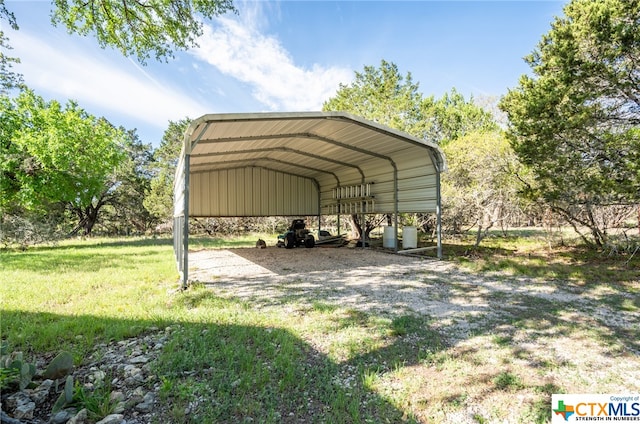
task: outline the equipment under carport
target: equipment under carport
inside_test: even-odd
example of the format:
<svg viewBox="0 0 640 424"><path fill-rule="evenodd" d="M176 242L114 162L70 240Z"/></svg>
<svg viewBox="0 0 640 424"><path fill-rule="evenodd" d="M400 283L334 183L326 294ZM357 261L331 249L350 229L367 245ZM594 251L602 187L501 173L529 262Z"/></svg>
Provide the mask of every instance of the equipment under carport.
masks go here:
<svg viewBox="0 0 640 424"><path fill-rule="evenodd" d="M308 248L313 248L315 245L315 238L306 227L305 223L303 219L294 219L291 225L286 233L278 235L278 239L277 246L289 249L303 245Z"/></svg>

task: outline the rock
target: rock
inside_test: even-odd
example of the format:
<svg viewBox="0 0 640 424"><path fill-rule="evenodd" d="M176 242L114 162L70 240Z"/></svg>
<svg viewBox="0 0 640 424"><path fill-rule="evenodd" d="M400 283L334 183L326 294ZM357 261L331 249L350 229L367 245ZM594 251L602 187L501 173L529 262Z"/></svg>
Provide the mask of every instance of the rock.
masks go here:
<svg viewBox="0 0 640 424"><path fill-rule="evenodd" d="M145 403L140 403L135 406L135 408L136 410L143 413L146 413L151 411L152 405Z"/></svg>
<svg viewBox="0 0 640 424"><path fill-rule="evenodd" d="M61 424L66 423L76 415L74 411L67 409L57 412L51 419L51 424Z"/></svg>
<svg viewBox="0 0 640 424"><path fill-rule="evenodd" d="M125 400L125 396L123 392L121 391L112 391L110 394L110 400L113 401L120 402Z"/></svg>
<svg viewBox="0 0 640 424"><path fill-rule="evenodd" d="M93 373L93 374L89 376L89 379L95 383L97 385L101 384L105 378L106 377L106 373L102 370L98 370Z"/></svg>
<svg viewBox="0 0 640 424"><path fill-rule="evenodd" d="M125 383L130 386L135 386L139 385L139 383L143 382L145 378L143 374L141 369L133 365L129 364L124 367Z"/></svg>
<svg viewBox="0 0 640 424"><path fill-rule="evenodd" d="M46 399L49 395L50 392L53 385L53 380L49 379L46 379L34 390L30 396L33 401L38 405L42 404Z"/></svg>
<svg viewBox="0 0 640 424"><path fill-rule="evenodd" d="M35 408L35 402L30 401L19 405L15 409L13 414L15 418L20 419L32 419Z"/></svg>
<svg viewBox="0 0 640 424"><path fill-rule="evenodd" d="M144 402L147 403L153 403L155 398L155 396L153 392L149 392L147 393L146 393L143 399Z"/></svg>
<svg viewBox="0 0 640 424"><path fill-rule="evenodd" d="M154 395L152 392L148 392L143 398L143 402L136 405L135 409L143 413L150 412L153 406L154 400Z"/></svg>
<svg viewBox="0 0 640 424"><path fill-rule="evenodd" d="M167 343L169 333L176 330L168 330L116 342L97 344L87 361L74 368L72 355L66 351L60 354L49 363L43 359L38 359L37 368L46 370L38 375L43 381L37 381L33 389L25 389L15 393L2 393L2 424L88 424L93 422L88 411L68 408L52 415L51 406L58 396L63 394L65 378L70 377L82 387L86 394L90 394L106 384L110 386L110 399L113 406L112 414L98 423L103 424L140 424L152 422L162 422L160 418L167 406L157 401L157 393L160 389L159 377L154 373L153 364L161 352L156 346L161 347ZM192 405L190 414L195 409Z"/></svg>
<svg viewBox="0 0 640 424"><path fill-rule="evenodd" d="M122 424L124 421L124 415L120 414L111 414L96 423L97 424Z"/></svg>
<svg viewBox="0 0 640 424"><path fill-rule="evenodd" d="M9 411L11 411L16 408L19 402L22 402L21 398L26 397L28 400L28 396L25 394L27 393L20 392L12 394L5 399L3 399L3 406Z"/></svg>
<svg viewBox="0 0 640 424"><path fill-rule="evenodd" d="M54 380L63 377L67 375L72 371L73 367L73 358L72 354L66 351L62 351L54 358L44 371L43 376L46 379L50 379Z"/></svg>
<svg viewBox="0 0 640 424"><path fill-rule="evenodd" d="M8 397L5 402L9 413L13 414L13 417L19 420L25 419L28 420L32 419L36 404L31 399L25 392L21 391L13 394Z"/></svg>
<svg viewBox="0 0 640 424"><path fill-rule="evenodd" d="M126 403L123 401L121 401L117 403L113 409L113 413L118 414L123 413L126 409Z"/></svg>
<svg viewBox="0 0 640 424"><path fill-rule="evenodd" d="M133 406L142 402L143 402L144 393L141 387L137 387L132 393L129 398L128 403L128 404Z"/></svg>
<svg viewBox="0 0 640 424"><path fill-rule="evenodd" d="M88 413L87 409L83 408L73 417L69 420L68 420L66 424L85 424L87 421L88 417Z"/></svg>
<svg viewBox="0 0 640 424"><path fill-rule="evenodd" d="M148 362L149 360L149 358L143 355L141 355L131 358L129 362L132 364L144 364Z"/></svg>
<svg viewBox="0 0 640 424"><path fill-rule="evenodd" d="M22 424L22 422L9 416L3 411L0 410L0 420L2 423L3 424Z"/></svg>

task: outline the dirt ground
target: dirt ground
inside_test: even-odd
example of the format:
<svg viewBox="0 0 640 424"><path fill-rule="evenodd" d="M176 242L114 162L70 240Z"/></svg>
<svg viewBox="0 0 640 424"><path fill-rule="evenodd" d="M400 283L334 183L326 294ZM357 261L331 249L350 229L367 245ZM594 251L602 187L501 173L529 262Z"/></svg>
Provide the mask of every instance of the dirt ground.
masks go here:
<svg viewBox="0 0 640 424"><path fill-rule="evenodd" d="M582 307L583 313L591 319L602 320L605 325L615 328L640 330L640 317L633 313L598 302L609 295L633 297L605 284L597 289L584 290L579 286L560 281L546 281L495 274L480 276L462 270L454 263L421 257L394 254L387 251L346 247L335 248L291 249L269 247L265 249L247 248L190 252L190 280L208 284L219 291L266 304L283 296L290 296L292 289L310 302L319 299L339 302L344 306L371 312L377 311L398 314L413 312L428 314L449 320L469 314L491 314L498 306L510 304L504 301L493 304L491 298L502 298L501 292L517 301L518 296L530 297ZM633 354L640 355L640 341L635 340L628 347ZM458 323L461 332L474 325L462 321Z"/></svg>

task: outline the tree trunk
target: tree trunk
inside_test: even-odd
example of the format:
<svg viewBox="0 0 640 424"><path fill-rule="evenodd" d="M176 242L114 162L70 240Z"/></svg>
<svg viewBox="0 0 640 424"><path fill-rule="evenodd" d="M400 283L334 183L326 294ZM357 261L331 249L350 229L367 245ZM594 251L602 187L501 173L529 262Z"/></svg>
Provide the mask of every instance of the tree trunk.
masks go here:
<svg viewBox="0 0 640 424"><path fill-rule="evenodd" d="M354 214L350 214L349 224L351 228L351 237L354 239L361 240L363 232L364 231L365 240L369 240L371 231L376 228L380 225L387 219L389 215L384 215L380 214L376 215L369 215L370 219L367 222L366 217L364 224L360 220L360 215Z"/></svg>
<svg viewBox="0 0 640 424"><path fill-rule="evenodd" d="M360 239L362 235L362 227L358 217L356 214L350 214L349 224L351 228L351 238L354 239Z"/></svg>
<svg viewBox="0 0 640 424"><path fill-rule="evenodd" d="M574 230L580 237L589 248L595 248L596 244L589 239L586 235L582 233L578 227L578 225L584 226L590 229L590 223L587 221L581 220L571 213L563 208L556 205L551 205L551 210L557 213L564 218L564 220L570 224Z"/></svg>
<svg viewBox="0 0 640 424"><path fill-rule="evenodd" d="M75 236L81 229L83 235L87 236L91 235L92 230L97 222L100 209L107 203L104 193L98 200L95 206L92 203L84 208L72 205L70 207L71 211L78 217L78 224L69 234L69 236Z"/></svg>
<svg viewBox="0 0 640 424"><path fill-rule="evenodd" d="M603 248L606 243L606 233L600 230L593 214L591 206L587 204L587 214L589 221L591 225L589 226L596 245L599 249Z"/></svg>
<svg viewBox="0 0 640 424"><path fill-rule="evenodd" d="M487 236L488 232L493 226L495 222L495 221L491 220L490 219L486 228L483 228L483 226L482 222L478 223L478 230L476 236L476 241L474 246L474 250L478 248L482 240Z"/></svg>
<svg viewBox="0 0 640 424"><path fill-rule="evenodd" d="M97 208L96 206L94 209L93 205L89 205L85 210L85 214L86 218L84 222L83 229L83 235L90 236L93 228L97 221L99 208L102 206L99 201Z"/></svg>

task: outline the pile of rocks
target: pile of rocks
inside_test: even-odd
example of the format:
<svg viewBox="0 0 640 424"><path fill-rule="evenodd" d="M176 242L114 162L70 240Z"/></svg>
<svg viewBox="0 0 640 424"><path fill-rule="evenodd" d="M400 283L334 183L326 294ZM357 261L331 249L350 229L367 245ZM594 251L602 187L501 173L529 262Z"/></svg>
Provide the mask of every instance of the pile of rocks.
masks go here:
<svg viewBox="0 0 640 424"><path fill-rule="evenodd" d="M155 421L162 416L162 408L158 407L158 395L161 385L159 378L153 373L152 366L174 328L168 327L163 330L152 328L144 335L134 338L106 344L97 344L88 360L76 369L59 370L58 374L71 375L76 383L82 385L84 393L90 395L96 390L105 390L113 407L112 413L95 424L141 424ZM47 379L44 372L37 374L34 380L38 386L33 389L26 389L10 394L2 393L2 424L82 424L92 422L89 411L71 406L52 414L52 408L64 387L64 379Z"/></svg>

